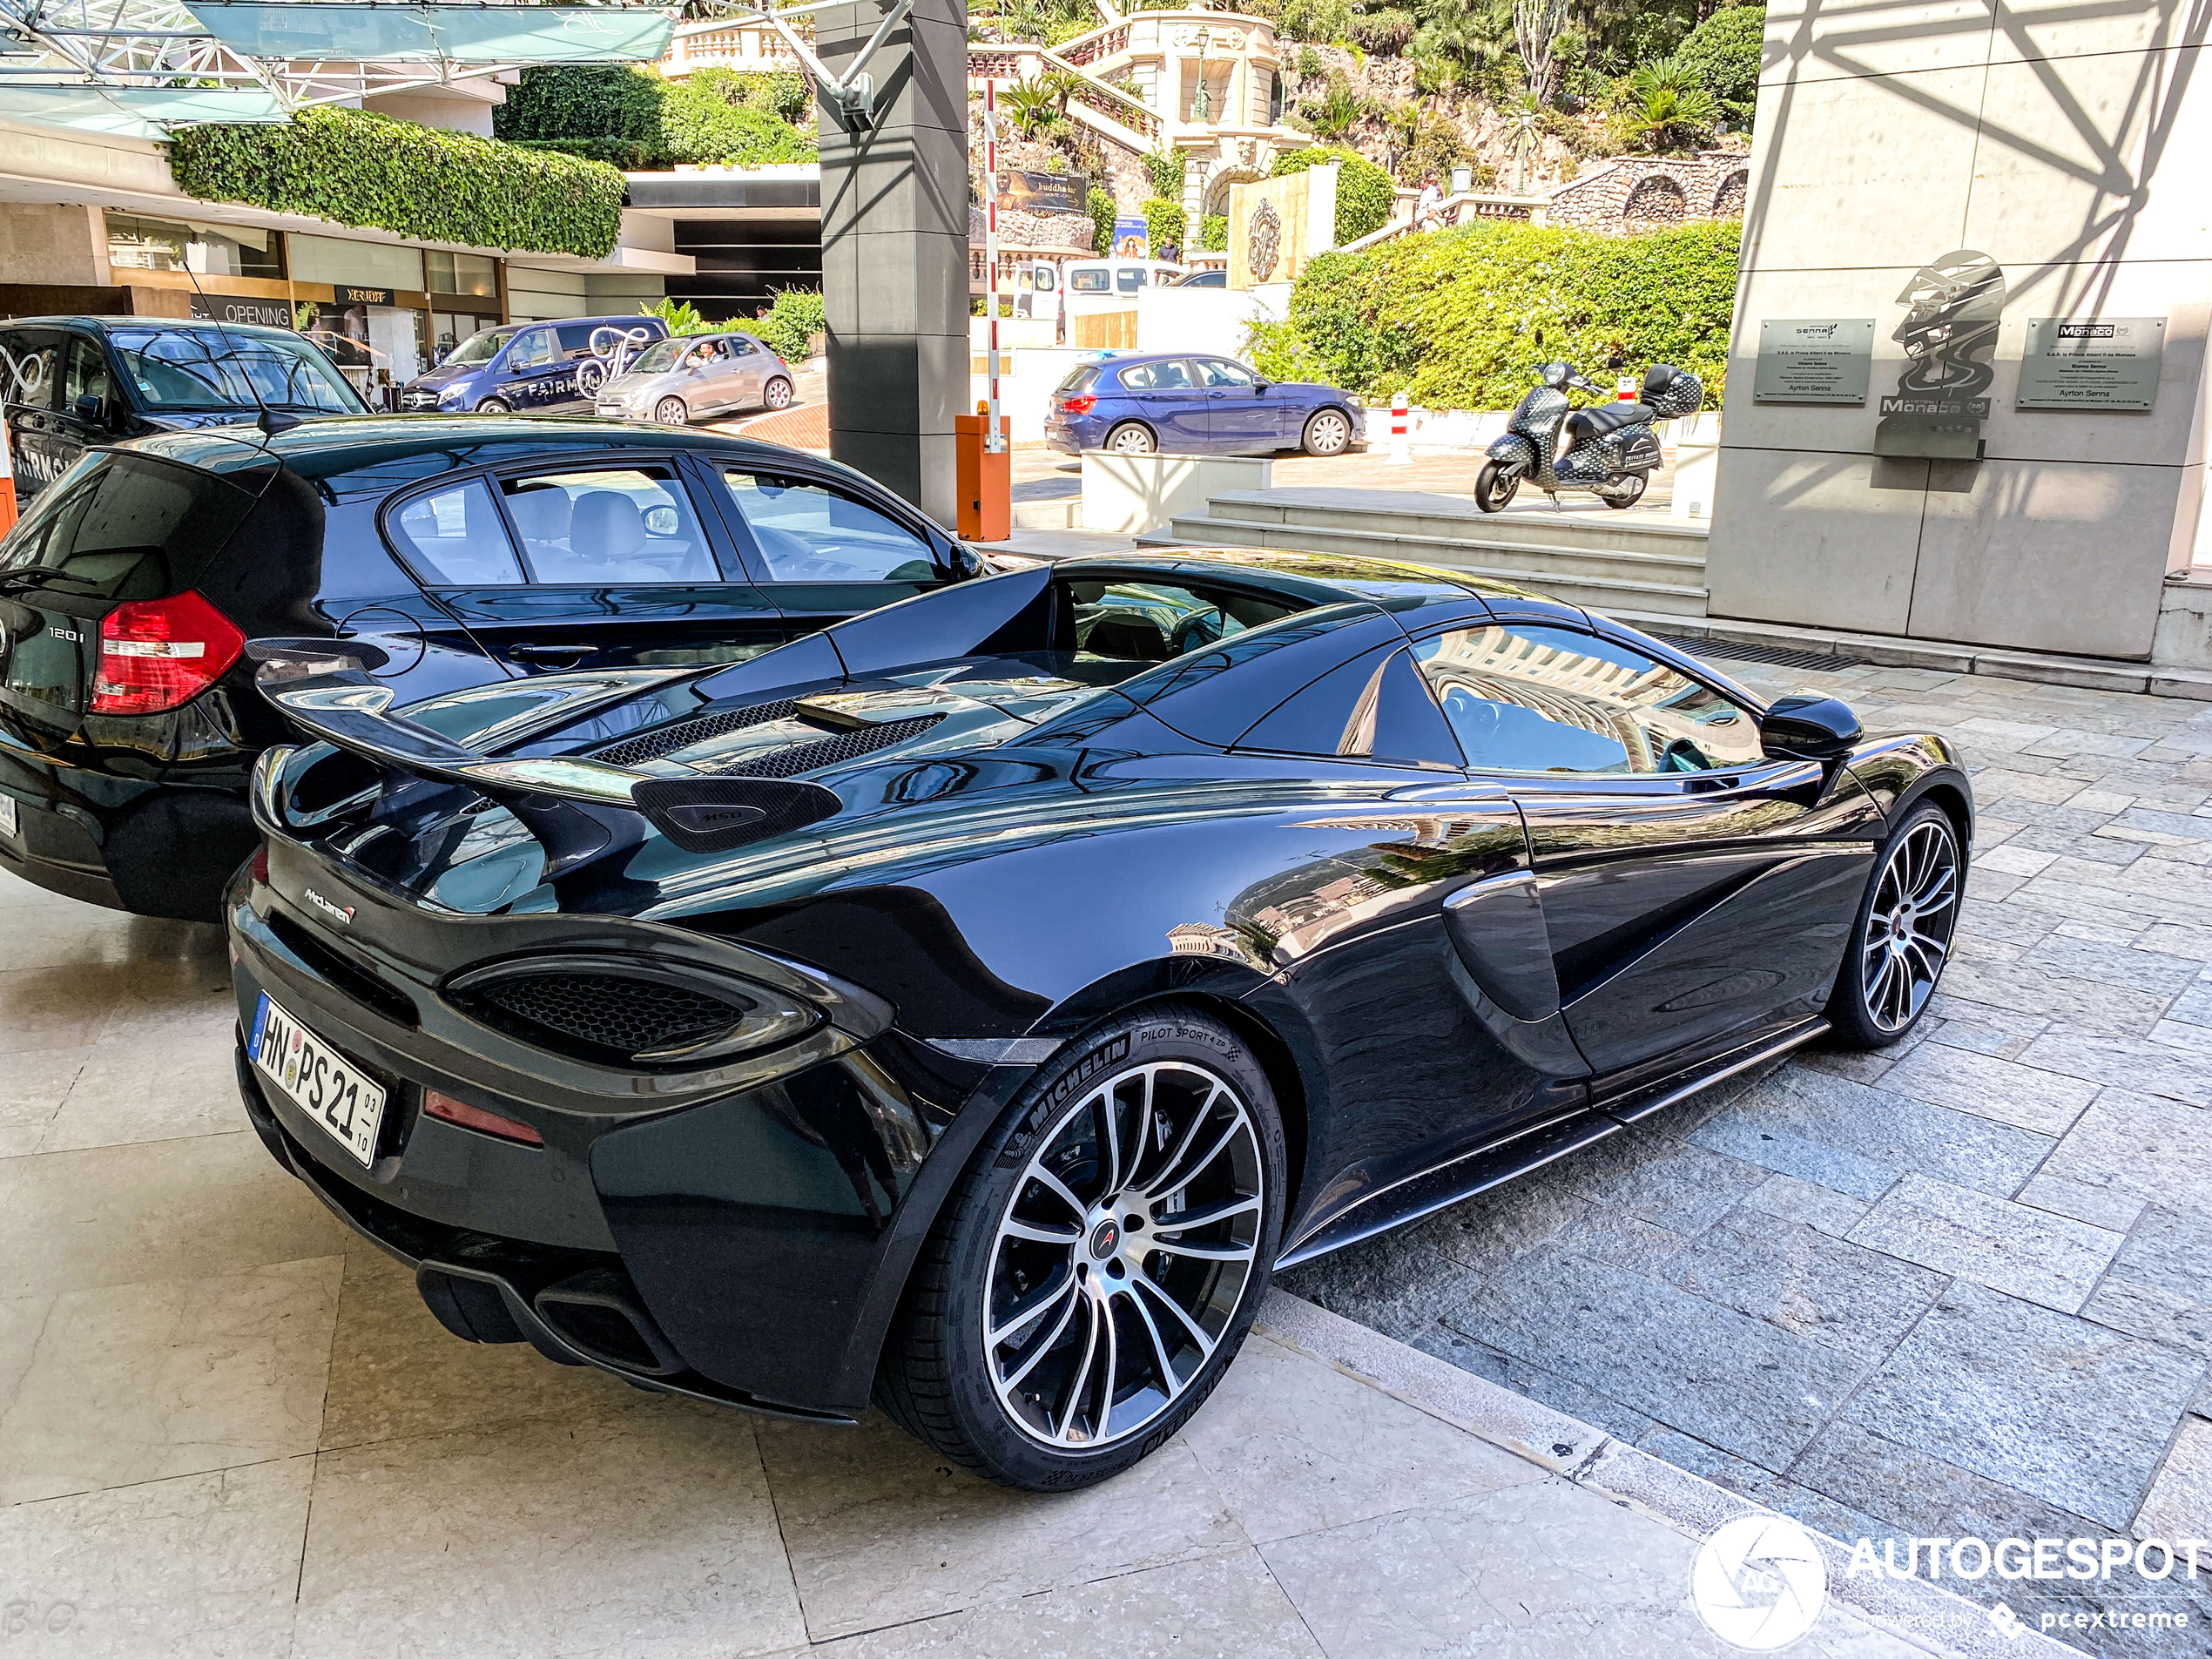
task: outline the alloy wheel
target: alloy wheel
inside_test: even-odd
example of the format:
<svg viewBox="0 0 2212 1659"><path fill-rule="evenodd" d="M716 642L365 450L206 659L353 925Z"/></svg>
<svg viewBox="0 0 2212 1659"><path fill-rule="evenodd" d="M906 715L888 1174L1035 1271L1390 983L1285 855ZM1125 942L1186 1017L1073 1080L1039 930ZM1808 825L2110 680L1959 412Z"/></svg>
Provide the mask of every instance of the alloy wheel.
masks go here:
<svg viewBox="0 0 2212 1659"><path fill-rule="evenodd" d="M660 400L655 407L655 418L658 423L666 426L677 427L685 425L689 418L687 407L682 397L670 396Z"/></svg>
<svg viewBox="0 0 2212 1659"><path fill-rule="evenodd" d="M1265 1165L1251 1111L1230 1083L1195 1063L1176 1061L1132 1067L1101 1082L1064 1111L1038 1142L996 1231L985 1285L981 1339L988 1373L1007 1416L1029 1437L1054 1448L1094 1450L1136 1434L1175 1405L1205 1370L1254 1272L1266 1208Z"/></svg>
<svg viewBox="0 0 2212 1659"><path fill-rule="evenodd" d="M779 411L789 406L792 400L793 389L791 381L779 375L771 379L764 388L764 406L772 411Z"/></svg>
<svg viewBox="0 0 2212 1659"><path fill-rule="evenodd" d="M1156 447L1152 435L1147 428L1135 422L1130 422L1114 429L1109 435L1104 447L1110 452L1123 454L1150 454Z"/></svg>
<svg viewBox="0 0 2212 1659"><path fill-rule="evenodd" d="M1865 1008L1872 1023L1882 1032L1900 1032L1917 1017L1940 976L1956 922L1959 883L1957 845L1947 820L1932 815L1911 825L1890 851L1877 883L1862 943L1861 985Z"/></svg>

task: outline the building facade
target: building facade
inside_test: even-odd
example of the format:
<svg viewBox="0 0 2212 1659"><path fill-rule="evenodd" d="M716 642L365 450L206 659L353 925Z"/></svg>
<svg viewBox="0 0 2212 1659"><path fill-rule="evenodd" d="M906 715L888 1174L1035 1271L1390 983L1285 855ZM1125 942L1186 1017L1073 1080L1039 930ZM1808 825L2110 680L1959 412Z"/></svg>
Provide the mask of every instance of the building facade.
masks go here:
<svg viewBox="0 0 2212 1659"><path fill-rule="evenodd" d="M1928 0L1872 9L1824 0L1777 0L1769 11L1708 565L1711 614L1929 641L2139 661L2152 658L2172 574L2192 565L2205 489L2205 330L2212 289L2212 199L2202 175L2212 94L2195 71L2207 26L2198 13L2144 0L2080 11L2000 1L1968 8Z"/></svg>

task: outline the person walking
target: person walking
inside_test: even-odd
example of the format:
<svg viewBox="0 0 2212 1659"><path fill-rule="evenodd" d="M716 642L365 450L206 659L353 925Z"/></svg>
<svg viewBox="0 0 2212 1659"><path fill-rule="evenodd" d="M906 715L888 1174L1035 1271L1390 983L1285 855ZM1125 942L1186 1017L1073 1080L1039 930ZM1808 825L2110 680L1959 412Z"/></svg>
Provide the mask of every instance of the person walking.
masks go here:
<svg viewBox="0 0 2212 1659"><path fill-rule="evenodd" d="M1444 222L1442 212L1444 194L1438 174L1433 168L1424 175L1417 200L1415 212L1415 230L1426 231L1442 227Z"/></svg>

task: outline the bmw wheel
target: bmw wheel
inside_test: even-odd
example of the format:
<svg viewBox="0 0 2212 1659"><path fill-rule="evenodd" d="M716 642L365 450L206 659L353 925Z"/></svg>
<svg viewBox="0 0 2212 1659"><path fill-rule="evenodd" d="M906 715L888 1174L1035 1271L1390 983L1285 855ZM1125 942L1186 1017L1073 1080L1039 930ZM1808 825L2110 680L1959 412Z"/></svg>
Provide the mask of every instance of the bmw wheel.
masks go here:
<svg viewBox="0 0 2212 1659"><path fill-rule="evenodd" d="M1155 452L1157 444L1152 432L1140 421L1128 421L1116 426L1109 433L1103 447L1108 452L1120 454L1148 454Z"/></svg>
<svg viewBox="0 0 2212 1659"><path fill-rule="evenodd" d="M1341 412L1334 409L1322 409L1310 417L1304 429L1301 443L1305 452L1313 456L1332 456L1344 453L1349 448L1352 439L1351 423Z"/></svg>
<svg viewBox="0 0 2212 1659"><path fill-rule="evenodd" d="M503 415L511 413L511 406L502 399L491 397L481 401L476 406L475 412L491 415Z"/></svg>
<svg viewBox="0 0 2212 1659"><path fill-rule="evenodd" d="M1476 505L1484 513L1497 513L1509 504L1517 492L1521 479L1519 471L1494 460L1487 460L1477 475L1473 494Z"/></svg>
<svg viewBox="0 0 2212 1659"><path fill-rule="evenodd" d="M690 414L684 398L671 395L660 399L655 406L654 417L657 422L664 426L679 427L688 424Z"/></svg>
<svg viewBox="0 0 2212 1659"><path fill-rule="evenodd" d="M1871 1049L1886 1046L1903 1037L1924 1014L1947 960L1962 897L1964 868L1956 830L1950 817L1936 803L1922 801L1886 840L1857 917L1857 924L1828 1012L1838 1041L1849 1048Z"/></svg>
<svg viewBox="0 0 2212 1659"><path fill-rule="evenodd" d="M1242 1343L1269 1280L1283 1221L1285 1157L1280 1122L1265 1075L1243 1042L1218 1022L1170 1005L1128 1015L1062 1050L1027 1087L974 1157L924 1246L882 1358L876 1398L894 1419L945 1457L1000 1483L1031 1491L1090 1486L1132 1465L1173 1435L1207 1398Z"/></svg>
<svg viewBox="0 0 2212 1659"><path fill-rule="evenodd" d="M765 407L771 411L779 411L790 406L793 397L793 388L790 379L779 375L770 378L764 388L763 399Z"/></svg>

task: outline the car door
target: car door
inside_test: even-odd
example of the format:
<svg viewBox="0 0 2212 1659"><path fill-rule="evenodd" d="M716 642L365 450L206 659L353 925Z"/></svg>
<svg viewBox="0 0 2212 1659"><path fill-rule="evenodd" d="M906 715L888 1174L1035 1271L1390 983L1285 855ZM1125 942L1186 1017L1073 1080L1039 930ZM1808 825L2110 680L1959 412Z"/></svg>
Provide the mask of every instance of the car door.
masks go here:
<svg viewBox="0 0 2212 1659"><path fill-rule="evenodd" d="M1120 384L1136 401L1141 416L1154 428L1161 451L1181 454L1205 453L1214 447L1210 435L1211 396L1197 382L1190 364L1182 359L1164 359L1130 365L1120 370Z"/></svg>
<svg viewBox="0 0 2212 1659"><path fill-rule="evenodd" d="M742 548L746 565L792 634L799 633L927 591L952 578L952 571L930 538L889 507L800 468L777 470L700 456L698 462L715 481L726 523Z"/></svg>
<svg viewBox="0 0 2212 1659"><path fill-rule="evenodd" d="M536 327L516 335L505 348L493 395L518 411L544 410L563 400L562 384L567 367L560 359L552 329Z"/></svg>
<svg viewBox="0 0 2212 1659"><path fill-rule="evenodd" d="M0 414L3 416L17 498L26 505L80 456L83 446L68 442L57 414L71 337L58 329L11 327L0 331Z"/></svg>
<svg viewBox="0 0 2212 1659"><path fill-rule="evenodd" d="M746 578L720 527L701 512L674 457L620 455L537 464L435 485L393 505L386 513L388 534L428 592L497 660L522 674L591 668L711 664L740 661L779 642L786 631L771 601Z"/></svg>
<svg viewBox="0 0 2212 1659"><path fill-rule="evenodd" d="M1555 617L1556 606L1446 630L1416 641L1415 655L1467 756L1472 776L1511 783L1527 826L1536 887L1567 1026L1595 1074L1599 1099L1636 1089L1647 1076L1722 1052L1817 1014L1831 985L1880 827L1878 811L1848 772L1838 765L1766 757L1752 709L1656 654Z"/></svg>
<svg viewBox="0 0 2212 1659"><path fill-rule="evenodd" d="M1192 367L1208 400L1206 430L1210 448L1217 450L1264 453L1280 447L1281 401L1263 388L1255 373L1226 358L1193 359Z"/></svg>

